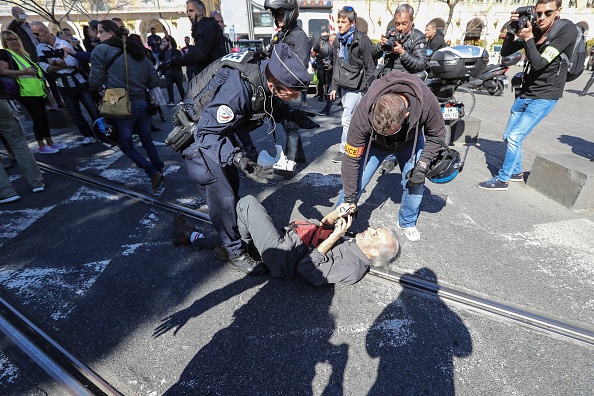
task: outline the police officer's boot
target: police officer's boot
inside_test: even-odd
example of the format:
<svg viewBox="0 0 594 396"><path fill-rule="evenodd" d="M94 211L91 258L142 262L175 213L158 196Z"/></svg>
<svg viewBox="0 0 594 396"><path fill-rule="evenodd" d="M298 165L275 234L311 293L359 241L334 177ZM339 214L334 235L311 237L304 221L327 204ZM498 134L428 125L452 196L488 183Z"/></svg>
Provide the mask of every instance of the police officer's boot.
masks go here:
<svg viewBox="0 0 594 396"><path fill-rule="evenodd" d="M250 257L248 253L246 252L236 257L230 257L228 261L229 265L235 270L241 271L249 275L256 276L264 275L268 270L264 263L261 261L257 261Z"/></svg>

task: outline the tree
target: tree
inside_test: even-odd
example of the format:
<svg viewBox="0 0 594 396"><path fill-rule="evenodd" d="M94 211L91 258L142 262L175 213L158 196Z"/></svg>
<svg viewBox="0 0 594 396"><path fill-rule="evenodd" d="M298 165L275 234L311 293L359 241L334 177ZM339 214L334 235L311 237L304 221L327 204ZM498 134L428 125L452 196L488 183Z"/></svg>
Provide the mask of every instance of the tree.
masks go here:
<svg viewBox="0 0 594 396"><path fill-rule="evenodd" d="M446 3L449 9L447 22L446 20L445 32L447 32L451 24L452 19L455 7L459 2L461 0L438 0L438 1Z"/></svg>
<svg viewBox="0 0 594 396"><path fill-rule="evenodd" d="M105 19L113 11L121 11L131 4L129 0L86 0L82 1L70 0L62 0L65 1L72 2L73 10L85 16L91 20L95 19L96 20Z"/></svg>
<svg viewBox="0 0 594 396"><path fill-rule="evenodd" d="M76 3L68 0L6 0L7 3L20 7L24 10L40 16L44 19L55 24L60 28L61 23L72 11Z"/></svg>

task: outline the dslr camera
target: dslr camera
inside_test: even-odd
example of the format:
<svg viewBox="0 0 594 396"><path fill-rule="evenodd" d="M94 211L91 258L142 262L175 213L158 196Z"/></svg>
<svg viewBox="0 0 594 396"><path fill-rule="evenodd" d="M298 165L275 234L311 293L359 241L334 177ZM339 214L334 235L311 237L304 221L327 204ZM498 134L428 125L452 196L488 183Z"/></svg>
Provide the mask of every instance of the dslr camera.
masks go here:
<svg viewBox="0 0 594 396"><path fill-rule="evenodd" d="M516 9L515 13L520 15L518 19L510 22L507 29L508 33L516 34L527 26L527 22L530 22L533 27L537 20L537 15L534 6L524 6Z"/></svg>
<svg viewBox="0 0 594 396"><path fill-rule="evenodd" d="M391 28L387 33L386 35L387 41L382 47L383 51L387 53L391 53L393 50L395 43L397 42L401 45L404 41L405 35L399 32L394 28Z"/></svg>
<svg viewBox="0 0 594 396"><path fill-rule="evenodd" d="M324 70L329 70L332 66L332 61L330 56L324 58L323 63Z"/></svg>

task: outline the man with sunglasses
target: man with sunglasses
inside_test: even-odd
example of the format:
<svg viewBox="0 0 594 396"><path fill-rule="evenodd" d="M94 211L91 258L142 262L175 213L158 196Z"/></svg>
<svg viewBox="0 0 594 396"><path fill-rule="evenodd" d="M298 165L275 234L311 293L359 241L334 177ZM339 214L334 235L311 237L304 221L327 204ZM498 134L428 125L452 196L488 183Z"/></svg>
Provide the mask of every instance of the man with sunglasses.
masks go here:
<svg viewBox="0 0 594 396"><path fill-rule="evenodd" d="M577 31L571 22L560 19L562 0L539 0L535 6L536 20L534 25L528 20L526 26L515 34L508 32L502 46L501 55L507 56L521 49L525 50L527 61L524 71L520 93L512 106L510 117L503 138L506 145L506 154L501 168L495 176L484 182L478 183L478 188L496 191L507 190L510 181L523 182L522 157L522 144L524 139L545 116L549 114L562 96L567 76L567 63L563 61L561 55L564 53L570 56L577 38ZM567 26L556 33L552 39L546 37L554 23L569 23ZM511 21L517 20L519 15L512 12Z"/></svg>
<svg viewBox="0 0 594 396"><path fill-rule="evenodd" d="M429 140L425 142L425 137L445 138L446 131L441 109L436 97L418 76L397 71L393 71L373 83L354 111L349 130L342 163L342 176L343 190L337 204L355 208L360 195L383 160L389 155L395 156L401 170L403 190L398 218L398 225L407 239L414 242L420 240L420 233L416 227L421 202L423 196L425 177L430 165L437 157L441 149L439 144Z"/></svg>

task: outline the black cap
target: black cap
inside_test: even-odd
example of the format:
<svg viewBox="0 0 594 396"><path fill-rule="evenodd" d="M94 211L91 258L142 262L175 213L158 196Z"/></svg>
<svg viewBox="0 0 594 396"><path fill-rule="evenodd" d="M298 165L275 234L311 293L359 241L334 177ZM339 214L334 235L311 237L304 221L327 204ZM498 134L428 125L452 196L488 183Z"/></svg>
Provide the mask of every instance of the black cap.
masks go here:
<svg viewBox="0 0 594 396"><path fill-rule="evenodd" d="M273 46L269 67L271 73L275 77L284 85L288 88L296 90L303 90L308 88L310 79L309 73L303 63L286 43L278 43Z"/></svg>

